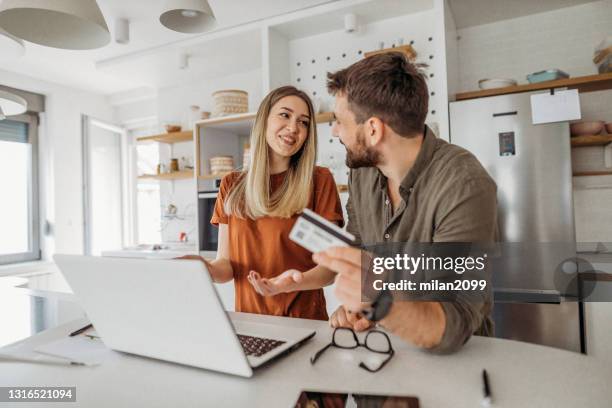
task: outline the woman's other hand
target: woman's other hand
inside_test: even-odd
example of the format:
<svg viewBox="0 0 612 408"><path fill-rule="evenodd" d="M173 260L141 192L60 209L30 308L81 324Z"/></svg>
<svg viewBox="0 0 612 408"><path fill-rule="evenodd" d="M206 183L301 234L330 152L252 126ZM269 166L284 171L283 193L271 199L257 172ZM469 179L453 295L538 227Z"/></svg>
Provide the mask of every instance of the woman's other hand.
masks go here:
<svg viewBox="0 0 612 408"><path fill-rule="evenodd" d="M233 269L229 260L225 259L216 259L214 260L206 259L198 255L185 255L174 259L198 260L202 262L206 267L212 278L214 282L219 283L224 283L229 281L233 279Z"/></svg>
<svg viewBox="0 0 612 408"><path fill-rule="evenodd" d="M205 262L204 258L198 255L184 255L173 259L181 259L196 260L200 260L203 262Z"/></svg>
<svg viewBox="0 0 612 408"><path fill-rule="evenodd" d="M254 271L250 271L247 278L256 291L263 296L273 296L281 293L285 293L300 290L300 284L303 280L303 273L295 269L290 269L273 278L268 279L266 278L262 278L258 272Z"/></svg>
<svg viewBox="0 0 612 408"><path fill-rule="evenodd" d="M198 255L186 255L179 257L173 259L190 260L198 260L205 264L208 268L209 267L209 263L210 261Z"/></svg>

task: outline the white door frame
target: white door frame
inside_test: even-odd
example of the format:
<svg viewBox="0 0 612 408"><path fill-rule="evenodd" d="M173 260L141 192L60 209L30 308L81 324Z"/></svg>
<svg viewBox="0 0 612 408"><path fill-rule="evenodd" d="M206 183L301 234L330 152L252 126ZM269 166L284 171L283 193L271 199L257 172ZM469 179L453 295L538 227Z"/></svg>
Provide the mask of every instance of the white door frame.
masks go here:
<svg viewBox="0 0 612 408"><path fill-rule="evenodd" d="M90 175L89 172L89 132L90 126L94 126L117 133L121 134L121 197L122 209L121 213L122 237L122 246L132 245L135 240L135 224L134 220L135 208L135 176L134 163L132 151L132 143L129 139L126 129L108 122L91 117L86 115L82 115L82 146L83 168L83 238L83 253L87 255L91 255L91 216L90 212L91 206L89 190Z"/></svg>

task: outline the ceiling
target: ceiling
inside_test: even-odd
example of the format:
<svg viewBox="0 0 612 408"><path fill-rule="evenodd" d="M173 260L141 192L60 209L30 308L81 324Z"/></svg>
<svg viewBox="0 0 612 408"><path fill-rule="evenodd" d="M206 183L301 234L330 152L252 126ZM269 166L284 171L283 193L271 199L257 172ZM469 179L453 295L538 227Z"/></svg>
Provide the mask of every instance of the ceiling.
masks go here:
<svg viewBox="0 0 612 408"><path fill-rule="evenodd" d="M201 55L213 56L222 62L225 53L216 45L206 43L211 32L203 34L184 34L172 31L161 25L158 19L165 0L97 0L106 20L112 35L116 18L127 18L130 22L131 43L123 45L112 42L101 49L80 51L63 50L45 47L26 42L26 55L12 60L3 60L0 54L0 70L5 70L76 88L107 95L144 87L160 87L172 85L167 78L183 80L199 75L212 76L226 72L215 72ZM593 0L448 0L458 29L586 3ZM218 24L213 32L339 0L208 0L216 15ZM253 66L243 66L242 69L255 68L261 64L257 36L246 32L235 37L235 46L246 45L244 60ZM186 49L196 57L190 60L190 68L177 75L178 53ZM234 66L237 62L228 60L221 67ZM429 1L419 0L416 4ZM297 27L287 27L289 31ZM407 2L414 0L401 0Z"/></svg>
<svg viewBox="0 0 612 408"><path fill-rule="evenodd" d="M165 0L97 0L112 35L116 18L127 18L130 22L130 43L124 45L113 42L104 47L94 50L77 51L49 48L26 42L26 52L24 56L16 59L8 60L0 58L0 69L18 73L71 87L104 94L110 94L121 92L144 86L164 86L155 82L155 77L145 75L141 78L124 78L118 71L97 69L96 63L117 59L137 53L146 53L153 50L161 50L167 53L174 48L179 48L182 42L195 40L207 34L184 34L172 31L162 26L158 19ZM208 0L217 18L216 31L331 2L337 0Z"/></svg>
<svg viewBox="0 0 612 408"><path fill-rule="evenodd" d="M447 0L452 11L457 29L481 25L528 15L546 12L554 10L592 2L595 0L486 0Z"/></svg>

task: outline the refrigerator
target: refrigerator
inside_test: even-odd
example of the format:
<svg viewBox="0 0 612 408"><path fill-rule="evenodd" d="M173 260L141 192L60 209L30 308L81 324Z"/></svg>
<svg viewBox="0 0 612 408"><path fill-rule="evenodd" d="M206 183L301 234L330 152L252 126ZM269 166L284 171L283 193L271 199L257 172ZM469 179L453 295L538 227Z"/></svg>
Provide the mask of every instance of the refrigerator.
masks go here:
<svg viewBox="0 0 612 408"><path fill-rule="evenodd" d="M492 279L494 302L493 316L496 337L520 340L585 353L583 308L578 299L577 276L565 271L576 255L572 184L571 151L568 122L533 125L530 98L533 93L520 93L460 101L450 102L450 142L466 149L476 156L497 185L499 236L503 261L494 265Z"/></svg>

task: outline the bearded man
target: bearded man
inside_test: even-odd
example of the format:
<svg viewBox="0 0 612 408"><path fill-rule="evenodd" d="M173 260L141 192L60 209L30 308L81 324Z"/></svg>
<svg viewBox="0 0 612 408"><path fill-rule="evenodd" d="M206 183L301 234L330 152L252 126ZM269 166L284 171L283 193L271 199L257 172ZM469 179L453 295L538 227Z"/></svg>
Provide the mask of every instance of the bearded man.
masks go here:
<svg viewBox="0 0 612 408"><path fill-rule="evenodd" d="M335 123L332 131L347 149L346 164L350 168L347 230L356 237L359 245L399 242L440 242L491 243L497 239L497 216L496 185L472 153L436 137L425 124L428 108L429 93L424 74L401 53L391 52L368 57L340 71L328 74L328 91L335 96ZM316 262L337 272L335 294L342 303L329 320L332 327L348 327L358 331L367 329L376 323L410 343L433 352L447 353L457 350L474 334L492 335L490 293L477 303L459 294L454 301L395 301L385 292L371 302L362 303L361 248L331 248L312 257Z"/></svg>

